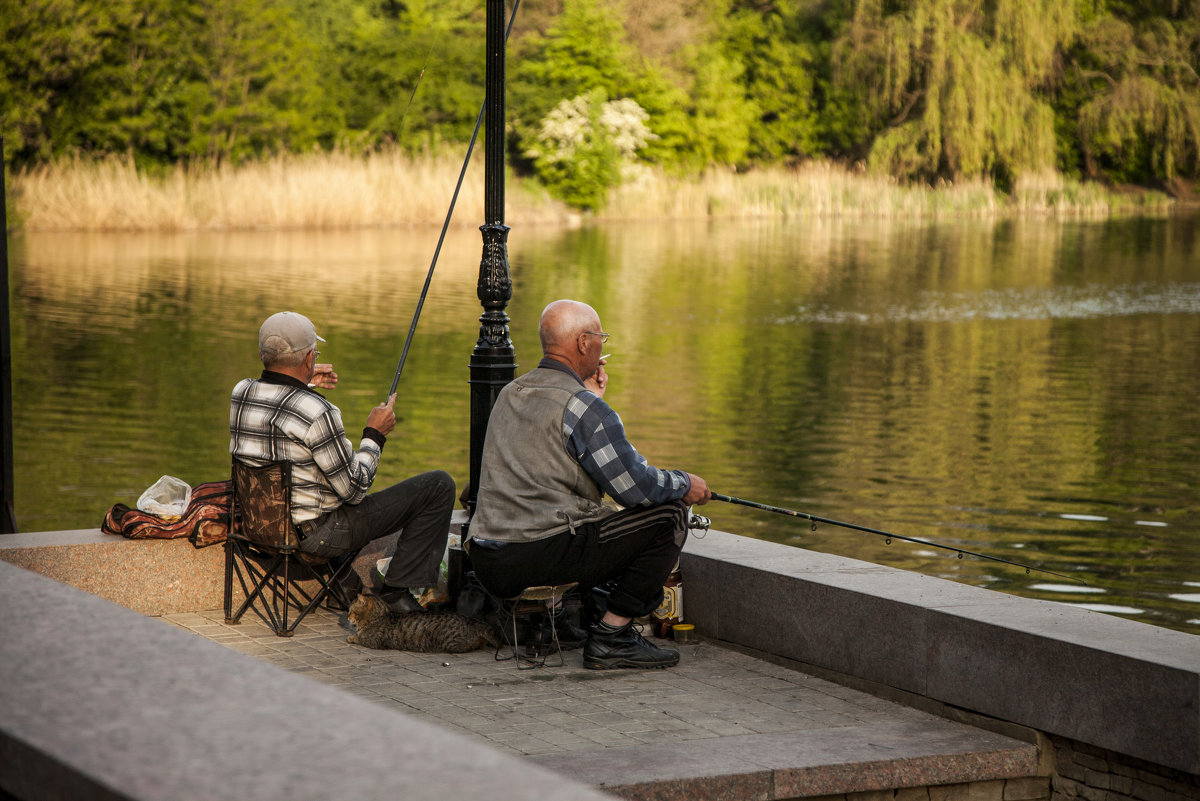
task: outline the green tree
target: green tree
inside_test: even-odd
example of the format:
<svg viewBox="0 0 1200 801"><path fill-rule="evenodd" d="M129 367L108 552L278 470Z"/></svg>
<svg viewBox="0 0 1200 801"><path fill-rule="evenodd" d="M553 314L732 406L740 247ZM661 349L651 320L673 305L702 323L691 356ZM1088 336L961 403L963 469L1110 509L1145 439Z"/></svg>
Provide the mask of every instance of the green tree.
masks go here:
<svg viewBox="0 0 1200 801"><path fill-rule="evenodd" d="M694 48L691 54L694 71L688 96L690 101L685 107L688 114L688 137L680 161L693 168L702 169L710 165L738 165L744 163L750 148L750 129L759 111L746 97L743 62L716 42Z"/></svg>
<svg viewBox="0 0 1200 801"><path fill-rule="evenodd" d="M797 13L770 7L764 9L739 9L730 13L726 48L729 52L742 54L745 67L742 77L749 109L753 109L754 117L748 128L749 143L748 156L755 161L768 163L814 155L819 149L818 118L815 107L816 76L815 51L803 37L802 27L805 23Z"/></svg>
<svg viewBox="0 0 1200 801"><path fill-rule="evenodd" d="M545 34L535 34L524 38L511 49L508 94L511 125L524 143L534 140L544 117L561 102L600 89L609 98L629 97L636 78L633 52L626 41L620 20L610 7L596 0L566 0L563 12L550 26Z"/></svg>
<svg viewBox="0 0 1200 801"><path fill-rule="evenodd" d="M622 161L631 159L650 134L644 124L645 113L631 101L608 102L602 89L595 89L588 93L562 102L544 117L536 138L525 155L532 159L535 173L553 195L582 210L595 210L603 207L608 191L620 182ZM632 105L633 109L623 108L619 103ZM622 153L622 140L626 144Z"/></svg>
<svg viewBox="0 0 1200 801"><path fill-rule="evenodd" d="M1073 36L1077 22L1073 7L1058 0L995 0L986 4L977 0L866 0L857 4L832 49L834 86L853 100L863 118L863 126L876 134L870 149L870 165L900 176L930 179L991 175L1003 181L1022 169L1039 169L1054 164L1053 111L1039 92L1050 83L1059 48Z"/></svg>
<svg viewBox="0 0 1200 801"><path fill-rule="evenodd" d="M100 60L59 90L50 119L55 134L54 153L73 148L92 153L125 153L142 165L172 162L184 156L190 110L186 102L189 78L197 72L194 53L189 46L192 13L177 0L138 0L124 3L125 12L115 21Z"/></svg>
<svg viewBox="0 0 1200 801"><path fill-rule="evenodd" d="M69 143L60 129L79 127L80 123L61 100L105 57L106 47L131 14L130 3L122 0L23 0L0 4L0 132L5 137L7 158L15 163L27 163L48 158Z"/></svg>
<svg viewBox="0 0 1200 801"><path fill-rule="evenodd" d="M1145 15L1136 4L1114 4L1113 13L1095 17L1084 26L1067 75L1070 89L1067 111L1075 122L1083 171L1090 176L1106 175L1121 181L1171 180L1178 175L1200 176L1200 2L1193 0L1161 8L1171 13ZM1070 100L1078 101L1073 109Z"/></svg>
<svg viewBox="0 0 1200 801"><path fill-rule="evenodd" d="M636 3L627 8L592 0L565 0L563 12L544 32L527 36L516 46L509 90L512 126L522 153L529 152L544 117L559 103L599 89L610 99L630 98L649 114L648 125L656 137L639 153L642 159L671 167L703 168L713 163L739 164L745 160L756 109L745 97L743 61L718 39L675 37L664 51L659 33L679 17L663 16L661 9L643 13ZM686 5L704 19L688 21L699 34L715 27L704 22L706 16L725 8L724 0L697 0ZM625 28L635 10L650 20L639 18L638 40L651 52L643 52L634 46Z"/></svg>
<svg viewBox="0 0 1200 801"><path fill-rule="evenodd" d="M171 161L187 157L242 158L276 150L309 148L317 139L320 99L312 48L287 7L274 0L211 0L33 0L27 3L5 3L0 10L0 59L4 63L0 126L16 144L14 155L18 162L36 162L70 151L132 154L140 160Z"/></svg>
<svg viewBox="0 0 1200 801"><path fill-rule="evenodd" d="M192 156L236 160L277 150L301 152L316 143L318 131L314 121L322 104L314 91L318 85L315 69L315 49L286 5L270 0L259 0L253 7L241 0L210 0L204 4L203 18L194 30L193 40L202 73L192 77L186 92L193 120L185 150Z"/></svg>
<svg viewBox="0 0 1200 801"><path fill-rule="evenodd" d="M513 166L533 171L584 208L602 201L580 194L584 183L610 187L629 159L602 142L610 134L599 118L607 104L629 101L645 112L649 133L636 152L637 160L680 171L792 161L818 154L869 162L875 169L922 180L990 175L1002 188L1020 171L1050 166L1086 176L1145 182L1200 175L1200 0L762 0L554 1L523 9L508 54L508 118ZM142 166L199 158L244 160L272 152L336 146L430 148L467 139L484 93L484 5L476 0L14 0L0 4L0 129L11 164L33 164L68 152L129 154ZM568 159L547 160L546 125L556 110L582 99L591 140Z"/></svg>
<svg viewBox="0 0 1200 801"><path fill-rule="evenodd" d="M417 0L404 4L374 0L291 0L297 7L312 40L319 45L320 78L327 101L342 120L340 140L370 148L387 142L412 149L443 141L464 141L470 134L483 97L484 31L484 6L472 0L433 2Z"/></svg>

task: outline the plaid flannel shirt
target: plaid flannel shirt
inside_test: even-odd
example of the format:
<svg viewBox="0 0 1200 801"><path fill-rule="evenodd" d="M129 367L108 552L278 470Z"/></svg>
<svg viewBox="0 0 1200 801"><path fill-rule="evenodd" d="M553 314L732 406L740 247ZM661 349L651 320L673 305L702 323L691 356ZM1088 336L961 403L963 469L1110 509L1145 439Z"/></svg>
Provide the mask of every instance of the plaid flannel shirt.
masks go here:
<svg viewBox="0 0 1200 801"><path fill-rule="evenodd" d="M624 507L660 505L684 497L690 488L690 480L684 471L659 469L649 464L628 440L620 417L601 397L586 389L581 389L568 403L563 416L563 434L568 450L603 491ZM552 359L543 359L539 366L575 373L564 365Z"/></svg>
<svg viewBox="0 0 1200 801"><path fill-rule="evenodd" d="M298 524L321 516L345 504L356 504L366 496L373 482L385 437L371 428L366 429L358 449L354 450L344 431L340 409L299 381L288 376L265 370L260 379L246 379L238 383L232 392L230 418L230 454L255 467L275 460L292 462L292 483L291 506L293 521Z"/></svg>

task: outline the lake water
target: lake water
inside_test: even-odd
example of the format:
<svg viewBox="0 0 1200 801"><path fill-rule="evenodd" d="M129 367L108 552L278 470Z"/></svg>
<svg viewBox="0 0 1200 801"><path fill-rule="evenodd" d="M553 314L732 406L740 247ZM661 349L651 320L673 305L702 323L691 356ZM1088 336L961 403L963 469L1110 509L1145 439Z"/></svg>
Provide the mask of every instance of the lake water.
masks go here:
<svg viewBox="0 0 1200 801"><path fill-rule="evenodd" d="M703 474L717 492L984 553L1081 578L1088 584L881 537L717 502L704 508L716 528L1200 633L1200 499L1200 222L1195 215L1159 219L913 222L793 221L625 224L577 229L515 227L509 240L515 296L508 310L521 373L537 362L536 319L545 302L564 296L591 301L612 334L609 401L621 412L632 439L653 463ZM96 527L111 503L133 503L163 473L197 484L228 475L227 396L238 379L257 374L256 333L263 316L286 307L308 314L326 339L321 357L334 363L342 382L331 394L354 432L389 386L435 244L436 230L163 234L29 234L10 238L16 513L21 531ZM385 451L380 482L438 466L466 481L469 443L468 365L481 311L474 289L482 246L479 231L467 226L447 238L401 382L397 407L403 419Z"/></svg>

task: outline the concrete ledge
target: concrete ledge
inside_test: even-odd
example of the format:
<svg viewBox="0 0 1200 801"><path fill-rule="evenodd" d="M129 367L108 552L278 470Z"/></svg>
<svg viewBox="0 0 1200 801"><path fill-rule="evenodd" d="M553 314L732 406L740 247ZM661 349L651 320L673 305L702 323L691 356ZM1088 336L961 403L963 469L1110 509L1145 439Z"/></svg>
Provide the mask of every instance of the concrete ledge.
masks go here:
<svg viewBox="0 0 1200 801"><path fill-rule="evenodd" d="M223 603L224 550L219 544L198 550L185 538L164 540L150 539L131 539L102 533L99 529L7 534L0 537L0 560L25 568L146 615L157 616L201 609L219 609Z"/></svg>
<svg viewBox="0 0 1200 801"><path fill-rule="evenodd" d="M197 550L186 538L164 539L132 539L106 534L96 529L0 535L0 560L25 568L149 616L156 616L223 608L225 549L220 543ZM394 534L369 545L355 566L363 576L376 558L394 546ZM233 590L234 605L239 605L245 596L235 576ZM295 582L311 594L320 587L314 579Z"/></svg>
<svg viewBox="0 0 1200 801"><path fill-rule="evenodd" d="M1021 598L908 572L710 530L705 538L691 538L681 560L685 586L685 615L706 635L1110 750L1193 774L1200 773L1200 637L1049 602Z"/></svg>
<svg viewBox="0 0 1200 801"><path fill-rule="evenodd" d="M689 801L729 799L785 799L1032 777L1037 773L1037 748L999 735L940 720L840 727L821 730L738 736L692 742L605 749L601 751L531 757L531 761L584 782L629 798Z"/></svg>
<svg viewBox="0 0 1200 801"><path fill-rule="evenodd" d="M163 539L132 539L106 534L97 529L19 533L0 536L0 560L20 566L149 616L157 616L223 608L225 546L218 544L197 550L187 538ZM377 558L390 554L394 550L397 534L392 534L367 544L354 566L366 582ZM454 510L449 533L457 535L468 518L464 510ZM320 585L314 580L296 582L305 592L315 592ZM240 604L245 596L234 577L234 605Z"/></svg>
<svg viewBox="0 0 1200 801"><path fill-rule="evenodd" d="M15 566L0 563L0 641L20 646L0 650L0 795L31 801L66 798L207 801L256 799L319 800L334 798L443 801L456 798L527 799L531 797L601 801L601 793L465 738L234 651Z"/></svg>

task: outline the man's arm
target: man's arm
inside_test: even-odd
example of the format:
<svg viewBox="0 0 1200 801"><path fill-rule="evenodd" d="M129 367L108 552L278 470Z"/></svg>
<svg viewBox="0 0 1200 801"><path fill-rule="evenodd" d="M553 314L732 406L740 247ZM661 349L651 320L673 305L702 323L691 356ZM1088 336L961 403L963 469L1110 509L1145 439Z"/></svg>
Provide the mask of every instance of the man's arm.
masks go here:
<svg viewBox="0 0 1200 801"><path fill-rule="evenodd" d="M387 401L371 410L358 451L352 451L350 442L345 434L339 412L334 406L315 421L309 430L308 444L316 464L325 476L330 486L343 503L356 504L366 496L373 482L387 434L391 433L395 425L394 405L395 397L394 393Z"/></svg>
<svg viewBox="0 0 1200 801"><path fill-rule="evenodd" d="M687 497L693 491L693 481L689 473L678 470L667 470L654 467L629 443L619 415L600 398L590 391L583 391L571 399L564 416L564 432L569 450L588 474L606 493L623 506L651 506ZM703 495L707 496L707 486L700 480Z"/></svg>
<svg viewBox="0 0 1200 801"><path fill-rule="evenodd" d="M330 488L343 503L354 504L359 502L367 495L375 476L383 445L366 430L357 450L353 449L350 441L346 436L337 409L332 409L314 421L308 432L306 443L312 455L313 462L324 476Z"/></svg>

